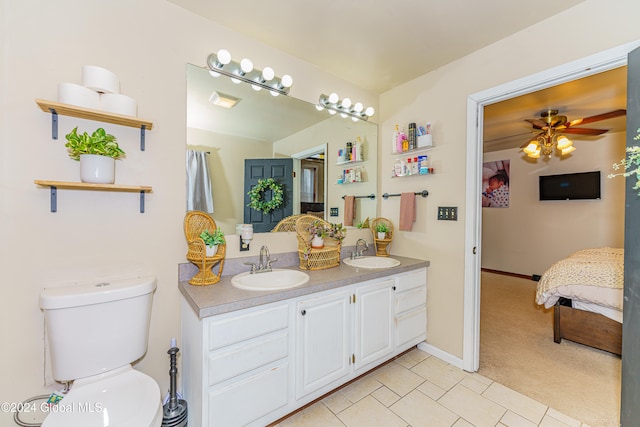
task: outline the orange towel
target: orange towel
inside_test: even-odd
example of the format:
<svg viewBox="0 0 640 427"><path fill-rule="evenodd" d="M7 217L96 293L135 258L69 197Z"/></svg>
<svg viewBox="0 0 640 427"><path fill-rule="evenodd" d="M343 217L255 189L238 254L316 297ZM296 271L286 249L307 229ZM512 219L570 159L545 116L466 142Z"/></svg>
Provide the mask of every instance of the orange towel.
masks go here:
<svg viewBox="0 0 640 427"><path fill-rule="evenodd" d="M416 218L416 210L415 195L412 191L411 193L401 193L400 208L400 213L399 230L404 231L412 231L412 225Z"/></svg>
<svg viewBox="0 0 640 427"><path fill-rule="evenodd" d="M344 226L353 226L353 222L355 218L355 196L344 196L345 203L344 212Z"/></svg>

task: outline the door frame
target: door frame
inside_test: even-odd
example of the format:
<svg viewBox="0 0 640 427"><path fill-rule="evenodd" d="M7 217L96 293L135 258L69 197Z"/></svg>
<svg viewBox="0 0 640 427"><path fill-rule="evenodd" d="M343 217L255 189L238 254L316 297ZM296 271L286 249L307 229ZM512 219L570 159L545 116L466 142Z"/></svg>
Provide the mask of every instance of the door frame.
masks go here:
<svg viewBox="0 0 640 427"><path fill-rule="evenodd" d="M324 154L324 176L325 176L323 188L324 196L324 218L327 218L327 211L328 173L327 155L328 145L327 143L321 144L291 155L294 160L294 166L293 166L296 177L300 177L300 179L294 179L294 200L298 201L297 205L299 214L300 200L301 164L300 160L316 154ZM294 215L296 212L294 204Z"/></svg>
<svg viewBox="0 0 640 427"><path fill-rule="evenodd" d="M469 95L467 99L467 132L465 232L465 261L463 303L464 307L463 332L463 369L473 373L479 369L480 336L480 284L482 213L480 196L482 182L483 142L484 106L536 91L627 65L627 54L640 45L640 41L635 41L599 53L476 93Z"/></svg>

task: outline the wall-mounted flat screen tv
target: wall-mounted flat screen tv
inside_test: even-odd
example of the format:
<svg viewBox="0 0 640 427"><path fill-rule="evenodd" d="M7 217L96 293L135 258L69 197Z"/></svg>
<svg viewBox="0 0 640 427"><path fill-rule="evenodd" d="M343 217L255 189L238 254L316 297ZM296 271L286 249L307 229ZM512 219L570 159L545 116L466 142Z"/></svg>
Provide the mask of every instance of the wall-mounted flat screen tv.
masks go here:
<svg viewBox="0 0 640 427"><path fill-rule="evenodd" d="M599 170L592 172L588 172L567 174L539 176L539 200L568 200L591 199L601 199L601 174Z"/></svg>

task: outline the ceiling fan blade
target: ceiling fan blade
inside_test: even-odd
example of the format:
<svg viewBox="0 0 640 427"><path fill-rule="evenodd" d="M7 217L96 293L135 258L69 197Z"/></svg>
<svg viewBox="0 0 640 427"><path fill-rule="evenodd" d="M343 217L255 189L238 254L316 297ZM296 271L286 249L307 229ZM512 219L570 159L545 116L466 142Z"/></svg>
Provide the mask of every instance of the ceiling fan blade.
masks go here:
<svg viewBox="0 0 640 427"><path fill-rule="evenodd" d="M543 129L547 127L548 126L547 123L539 119L526 119L524 120L532 124L535 129Z"/></svg>
<svg viewBox="0 0 640 427"><path fill-rule="evenodd" d="M600 129L577 128L576 128L571 127L573 128L568 128L562 131L562 133L572 134L587 135L600 135L604 133L608 132L608 130Z"/></svg>
<svg viewBox="0 0 640 427"><path fill-rule="evenodd" d="M573 120L566 125L567 127L574 126L582 124L586 124L598 121L605 120L621 116L626 115L626 109L620 109L616 110L610 112L588 117L580 119Z"/></svg>

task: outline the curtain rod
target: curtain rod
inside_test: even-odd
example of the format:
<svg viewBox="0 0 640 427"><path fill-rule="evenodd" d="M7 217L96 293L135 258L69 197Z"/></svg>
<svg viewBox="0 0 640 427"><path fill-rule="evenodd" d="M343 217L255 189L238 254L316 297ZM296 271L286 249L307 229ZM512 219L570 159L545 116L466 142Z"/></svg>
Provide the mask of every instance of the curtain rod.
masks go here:
<svg viewBox="0 0 640 427"><path fill-rule="evenodd" d="M375 194L368 194L370 195L362 196L353 196L357 199L358 198L367 198L372 200L376 198ZM343 194L342 199L344 199L348 196Z"/></svg>
<svg viewBox="0 0 640 427"><path fill-rule="evenodd" d="M423 196L421 197L426 198L429 194L427 190L423 190L420 192L415 192L412 194ZM382 196L385 200L389 198L390 197L397 197L402 195L400 194L392 194L384 193Z"/></svg>

